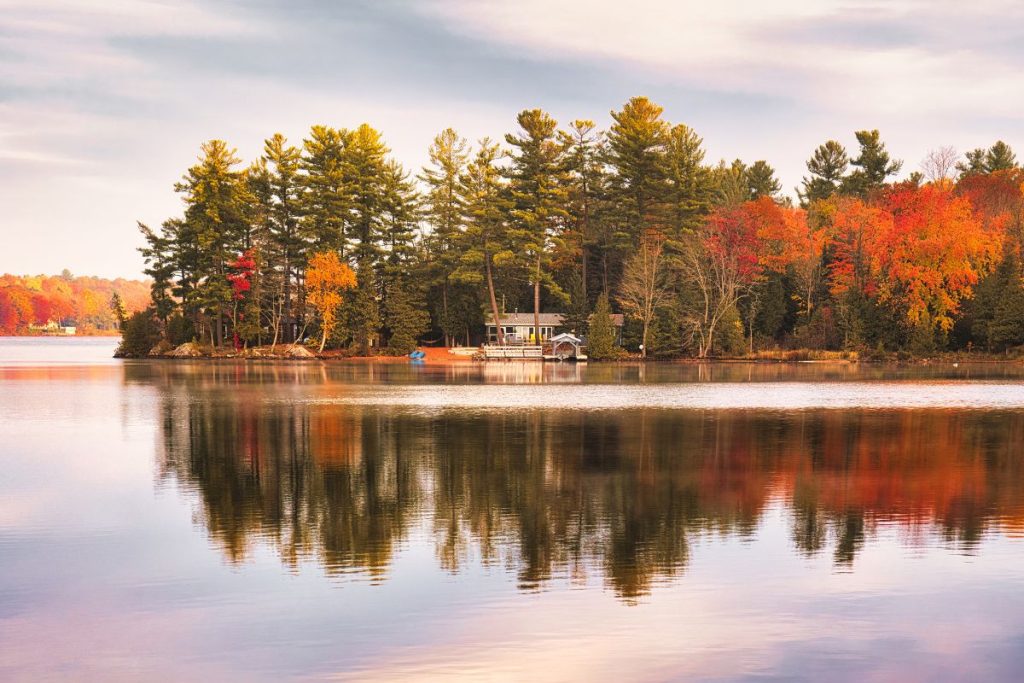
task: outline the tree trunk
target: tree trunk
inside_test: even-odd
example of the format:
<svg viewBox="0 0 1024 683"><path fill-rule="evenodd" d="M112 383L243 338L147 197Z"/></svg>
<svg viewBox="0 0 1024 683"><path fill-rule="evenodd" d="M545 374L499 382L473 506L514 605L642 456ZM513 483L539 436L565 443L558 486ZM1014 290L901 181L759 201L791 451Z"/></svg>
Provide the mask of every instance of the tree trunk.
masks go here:
<svg viewBox="0 0 1024 683"><path fill-rule="evenodd" d="M709 327L706 338L706 345L704 349L703 348L702 358L706 358L709 354L713 344L714 327Z"/></svg>
<svg viewBox="0 0 1024 683"><path fill-rule="evenodd" d="M283 279L283 317L286 325L288 326L285 331L283 341L288 342L292 341L291 336L291 290L290 259L287 249L284 256Z"/></svg>
<svg viewBox="0 0 1024 683"><path fill-rule="evenodd" d="M585 304L589 307L587 281L588 274L587 269L587 254L585 237L586 223L585 217L584 227L581 231L581 274L582 280L581 287L582 297ZM584 215L586 216L587 209L584 207Z"/></svg>
<svg viewBox="0 0 1024 683"><path fill-rule="evenodd" d="M491 257L489 253L484 253L484 259L487 283L493 321L497 331L497 340L499 344L504 345L504 335L495 293L491 261Z"/></svg>
<svg viewBox="0 0 1024 683"><path fill-rule="evenodd" d="M541 258L539 253L536 260L536 269L534 281L534 331L535 337L534 344L542 344L540 325L539 326L540 304L540 288Z"/></svg>
<svg viewBox="0 0 1024 683"><path fill-rule="evenodd" d="M447 325L449 321L448 314L448 295L449 279L447 275L446 275L444 280L442 294L442 330L446 347L452 346L450 334L449 336Z"/></svg>
<svg viewBox="0 0 1024 683"><path fill-rule="evenodd" d="M603 269L602 276L602 292L609 292L608 273L608 260L607 249L602 254L602 265Z"/></svg>
<svg viewBox="0 0 1024 683"><path fill-rule="evenodd" d="M647 354L647 340L649 323L649 319L645 316L643 323L642 331L641 344L641 358L646 360Z"/></svg>

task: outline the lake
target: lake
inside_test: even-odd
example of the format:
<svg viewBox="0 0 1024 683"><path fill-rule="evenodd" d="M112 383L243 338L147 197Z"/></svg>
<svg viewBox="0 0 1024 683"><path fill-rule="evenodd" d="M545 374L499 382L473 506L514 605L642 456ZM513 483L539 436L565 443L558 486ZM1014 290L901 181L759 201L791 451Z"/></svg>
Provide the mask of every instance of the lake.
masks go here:
<svg viewBox="0 0 1024 683"><path fill-rule="evenodd" d="M586 681L743 680L1019 680L1024 660L1024 365L939 364L917 367L829 365L378 364L115 361L110 358L116 339L0 339L0 680L445 680Z"/></svg>

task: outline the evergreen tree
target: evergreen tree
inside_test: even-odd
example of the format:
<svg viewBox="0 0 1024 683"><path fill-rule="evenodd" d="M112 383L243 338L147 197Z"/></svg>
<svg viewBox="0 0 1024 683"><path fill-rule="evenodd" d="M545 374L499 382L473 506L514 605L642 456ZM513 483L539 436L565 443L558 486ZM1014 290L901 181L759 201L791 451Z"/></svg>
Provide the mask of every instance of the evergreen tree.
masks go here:
<svg viewBox="0 0 1024 683"><path fill-rule="evenodd" d="M417 193L407 174L397 162L389 160L385 164L382 187L384 196L382 224L383 249L385 253L382 271L384 302L384 323L388 336L388 353L400 355L414 350L418 338L429 327L430 317L425 298L425 278L421 277L420 263L422 258L416 237L417 225L420 217Z"/></svg>
<svg viewBox="0 0 1024 683"><path fill-rule="evenodd" d="M300 166L302 173L301 230L306 241L316 250L334 249L345 255L345 221L349 212L350 200L345 167L344 151L351 136L348 131L317 125L312 127L309 137L304 140Z"/></svg>
<svg viewBox="0 0 1024 683"><path fill-rule="evenodd" d="M161 334L160 327L152 308L147 308L128 317L123 327L121 340L114 355L119 358L144 358L160 342Z"/></svg>
<svg viewBox="0 0 1024 683"><path fill-rule="evenodd" d="M712 179L710 171L703 164L704 157L703 140L691 128L679 123L670 129L666 139L664 162L666 186L665 194L668 204L668 235L677 239L693 230L710 209L712 194Z"/></svg>
<svg viewBox="0 0 1024 683"><path fill-rule="evenodd" d="M578 300L574 298L572 305L582 310L590 311L591 251L596 252L600 266L601 289L608 289L608 259L615 246L614 226L607 216L608 177L602 159L606 155L604 135L596 130L595 124L589 120L575 120L568 131L561 133L562 141L566 149L565 160L567 171L567 209L571 234L567 239L565 246L576 245L580 270L578 286L570 290L577 292Z"/></svg>
<svg viewBox="0 0 1024 683"><path fill-rule="evenodd" d="M644 97L636 97L629 100L620 111L610 113L614 121L607 134L606 161L612 170L610 186L618 231L617 247L635 246L648 228L659 223L667 192L665 155L669 137L669 125L661 118L663 109Z"/></svg>
<svg viewBox="0 0 1024 683"><path fill-rule="evenodd" d="M459 266L453 274L453 279L470 284L483 284L486 288L492 318L497 328L498 343L504 343L504 334L500 325L501 311L498 306L495 284L497 270L515 261L515 255L511 248L506 221L508 203L506 190L501 180L501 174L495 163L499 153L499 147L485 138L478 143L478 151L468 166L460 182L460 190L463 198L465 229L461 234L459 244L461 255Z"/></svg>
<svg viewBox="0 0 1024 683"><path fill-rule="evenodd" d="M289 342L293 340L294 311L293 302L293 291L300 279L305 264L307 244L299 230L301 216L302 186L299 174L301 153L297 147L287 145L285 137L278 133L265 141L263 159L266 170L269 240L265 260L278 275L275 280L280 282L279 305L272 297L271 311L280 311L280 319L284 321L282 341ZM275 329L281 327L279 323L274 325Z"/></svg>
<svg viewBox="0 0 1024 683"><path fill-rule="evenodd" d="M127 310L123 300L119 293L115 291L111 296L109 306L115 317L118 323L118 329L123 329L128 316Z"/></svg>
<svg viewBox="0 0 1024 683"><path fill-rule="evenodd" d="M845 148L838 141L830 140L816 148L812 157L806 164L811 177L804 177L802 182L803 190L798 192L802 205L807 206L816 201L827 199L837 192L844 180L849 161Z"/></svg>
<svg viewBox="0 0 1024 683"><path fill-rule="evenodd" d="M762 197L777 198L782 186L775 174L775 170L764 160L758 160L746 169L746 179L750 199L755 200Z"/></svg>
<svg viewBox="0 0 1024 683"><path fill-rule="evenodd" d="M522 111L517 118L521 131L517 134L506 135L506 141L512 148L512 161L508 173L510 198L510 227L508 235L532 284L535 343L541 342L539 321L542 283L560 299L565 299L564 294L551 277L548 268L558 235L557 228L566 215L566 184L564 176L563 149L556 136L557 122L540 109Z"/></svg>
<svg viewBox="0 0 1024 683"><path fill-rule="evenodd" d="M435 137L429 149L430 166L423 168L420 178L426 185L425 201L426 205L425 216L432 229L427 242L433 278L441 283L441 307L439 325L445 337L445 346L451 346L456 333L461 329L464 321L454 315L449 306L452 273L457 269L459 259L458 244L463 226L464 207L459 185L460 178L465 171L469 153L467 142L452 129L447 128Z"/></svg>
<svg viewBox="0 0 1024 683"><path fill-rule="evenodd" d="M194 295L195 302L210 318L211 336L216 346L223 344L223 321L232 300L232 292L227 278L229 261L237 257L241 238L248 228L245 218L246 207L249 200L240 172L233 169L239 162L235 150L231 149L222 140L212 140L203 144L199 163L188 170L182 181L176 185L176 190L184 195L186 206L185 221L199 248L199 258Z"/></svg>
<svg viewBox="0 0 1024 683"><path fill-rule="evenodd" d="M983 148L976 148L965 153L965 160L956 164L956 169L960 174L961 178L966 176L978 174L983 174L988 172L986 156L988 151Z"/></svg>
<svg viewBox="0 0 1024 683"><path fill-rule="evenodd" d="M381 249L383 254L382 271L385 280L409 278L415 273L420 255L418 248L417 228L421 215L418 195L414 185L400 164L389 159L384 165L381 174L381 189L382 197L379 222Z"/></svg>
<svg viewBox="0 0 1024 683"><path fill-rule="evenodd" d="M1015 250L1010 248L995 270L978 285L973 302L974 316L972 332L975 338L989 351L999 351L1014 346L1024 344L1024 283L1021 278L1020 263Z"/></svg>
<svg viewBox="0 0 1024 683"><path fill-rule="evenodd" d="M990 332L993 348L1000 350L1024 345L1024 288L1018 275L1008 284L1003 296L996 307L994 317L990 327Z"/></svg>
<svg viewBox="0 0 1024 683"><path fill-rule="evenodd" d="M715 206L735 207L751 199L747 176L747 167L741 160L737 159L727 166L722 160L713 170Z"/></svg>
<svg viewBox="0 0 1024 683"><path fill-rule="evenodd" d="M1001 140L995 143L986 151L985 156L984 169L989 173L1014 169L1017 165L1015 155L1010 146Z"/></svg>
<svg viewBox="0 0 1024 683"><path fill-rule="evenodd" d="M417 296L411 283L398 279L389 282L386 294L384 322L390 333L387 351L393 355L405 355L416 349L418 337L429 329L429 315L423 303L422 297Z"/></svg>
<svg viewBox="0 0 1024 683"><path fill-rule="evenodd" d="M342 156L345 182L349 203L345 233L352 258L360 268L376 267L381 254L382 220L386 199L387 154L389 150L384 144L380 133L366 124L362 124L348 135Z"/></svg>
<svg viewBox="0 0 1024 683"><path fill-rule="evenodd" d="M344 314L358 355L367 356L372 354L381 324L380 310L375 273L365 259L359 266L356 273L356 286L349 296Z"/></svg>
<svg viewBox="0 0 1024 683"><path fill-rule="evenodd" d="M842 184L843 193L865 197L871 192L880 188L884 185L888 177L896 174L902 166L902 161L892 160L880 138L879 130L863 131L854 133L860 147L860 155L850 162L855 168L845 179Z"/></svg>
<svg viewBox="0 0 1024 683"><path fill-rule="evenodd" d="M172 237L174 233L173 222L169 221L164 224L162 232L157 233L141 222L137 223L138 227L146 241L146 246L139 249L146 265L143 272L151 278L151 299L155 315L164 325L174 311L175 303L173 296L181 296L180 292L176 293L172 280L177 271L184 278L183 268L175 251Z"/></svg>
<svg viewBox="0 0 1024 683"><path fill-rule="evenodd" d="M611 311L607 293L602 293L599 297L589 324L589 332L587 340L587 357L597 360L602 360L614 358L616 354L615 339L615 327L611 315Z"/></svg>

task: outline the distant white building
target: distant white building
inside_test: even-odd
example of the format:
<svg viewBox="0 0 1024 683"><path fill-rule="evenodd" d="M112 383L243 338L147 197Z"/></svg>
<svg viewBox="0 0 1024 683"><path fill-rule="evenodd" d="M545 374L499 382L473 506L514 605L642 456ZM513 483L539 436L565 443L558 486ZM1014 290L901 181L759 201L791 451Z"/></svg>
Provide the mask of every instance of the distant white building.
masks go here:
<svg viewBox="0 0 1024 683"><path fill-rule="evenodd" d="M76 326L71 326L63 325L58 321L52 319L43 325L29 324L29 331L33 333L52 336L74 336L76 333Z"/></svg>

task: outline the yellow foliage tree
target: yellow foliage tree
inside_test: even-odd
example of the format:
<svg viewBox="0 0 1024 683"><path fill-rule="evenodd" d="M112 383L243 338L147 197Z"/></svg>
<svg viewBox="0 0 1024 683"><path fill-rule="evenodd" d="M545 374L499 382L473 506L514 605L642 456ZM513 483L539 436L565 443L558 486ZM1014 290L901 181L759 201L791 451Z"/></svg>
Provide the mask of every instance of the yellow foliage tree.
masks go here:
<svg viewBox="0 0 1024 683"><path fill-rule="evenodd" d="M306 275L307 299L320 315L322 327L322 337L320 347L320 353L324 349L328 333L336 321L338 308L342 302L342 291L356 287L356 276L353 270L341 260L336 252L332 251L317 252L310 258Z"/></svg>

